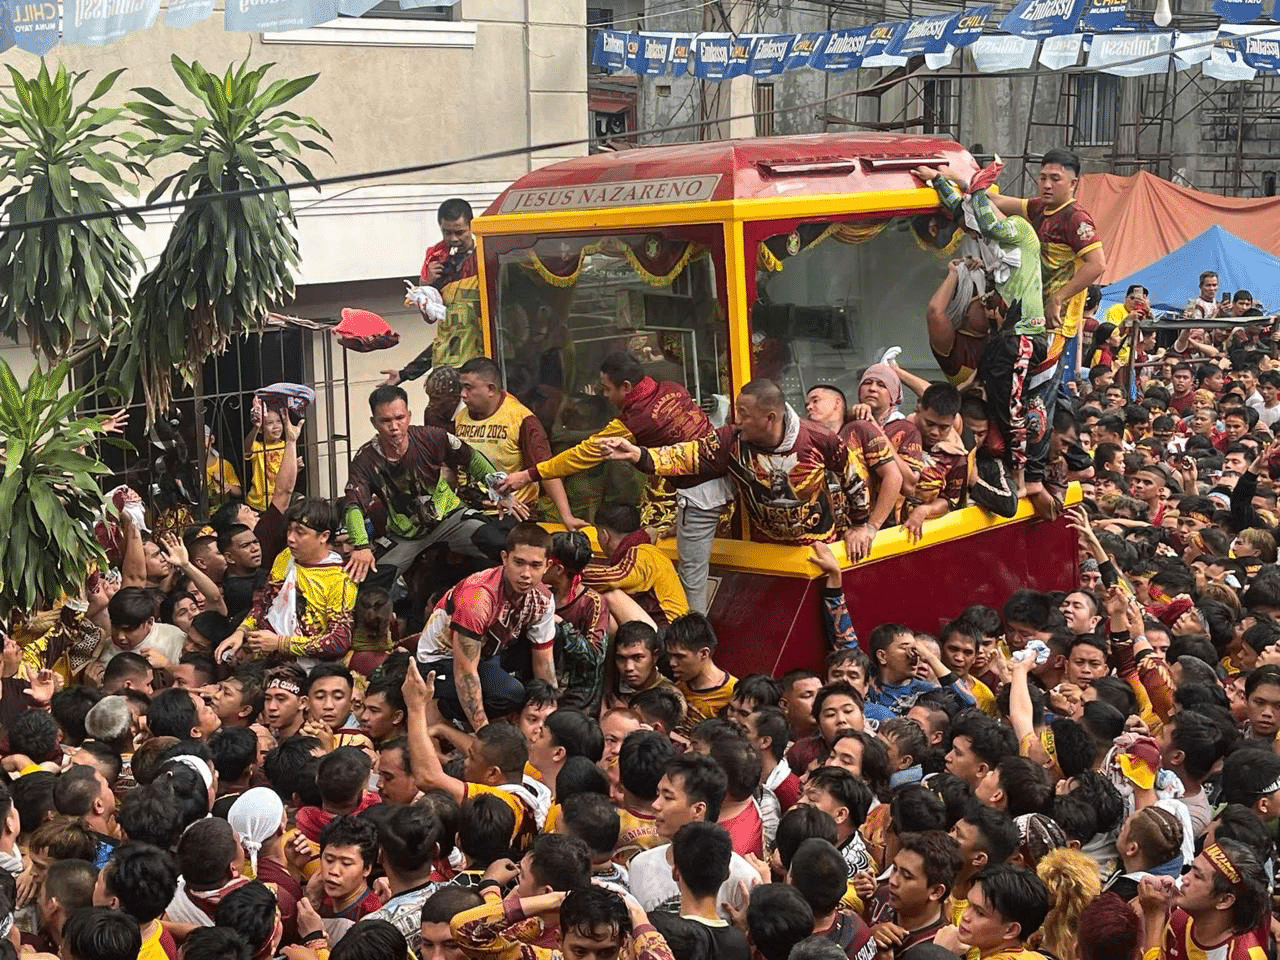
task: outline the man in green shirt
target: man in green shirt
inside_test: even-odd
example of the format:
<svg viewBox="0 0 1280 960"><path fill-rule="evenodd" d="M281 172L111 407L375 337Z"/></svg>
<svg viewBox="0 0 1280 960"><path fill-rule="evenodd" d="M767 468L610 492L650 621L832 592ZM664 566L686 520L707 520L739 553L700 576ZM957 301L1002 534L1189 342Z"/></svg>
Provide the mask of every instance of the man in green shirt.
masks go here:
<svg viewBox="0 0 1280 960"><path fill-rule="evenodd" d="M438 427L412 425L406 392L398 386L382 385L370 395L371 419L377 435L361 447L350 465L346 493L346 528L354 547L346 571L360 583L375 564L375 555L365 524L375 497L386 512L385 549L376 559L376 565L404 572L427 547L442 542L452 551L487 565L496 561L479 544L487 543L485 515L464 506L447 477L450 470L461 483L470 483L485 491L487 475L495 469L485 457L452 434Z"/></svg>
<svg viewBox="0 0 1280 960"><path fill-rule="evenodd" d="M1040 242L1034 226L1022 216L1005 216L993 203L987 190L998 167L982 171L966 194L946 171L921 166L912 173L935 189L941 203L956 225L978 242L979 258L999 297L999 325L980 358L977 379L983 384L987 409L994 426L977 456L979 477L972 490L975 502L1005 517L1016 511L1016 497L1027 496L1040 517L1052 519L1060 506L1044 485L1056 392L1057 358L1049 355L1040 264Z"/></svg>

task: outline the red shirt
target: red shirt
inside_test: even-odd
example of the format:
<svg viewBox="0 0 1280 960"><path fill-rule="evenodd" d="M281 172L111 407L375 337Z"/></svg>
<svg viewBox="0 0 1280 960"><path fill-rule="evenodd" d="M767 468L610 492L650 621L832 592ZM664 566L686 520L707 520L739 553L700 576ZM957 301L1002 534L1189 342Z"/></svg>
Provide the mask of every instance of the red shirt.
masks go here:
<svg viewBox="0 0 1280 960"><path fill-rule="evenodd" d="M727 820L722 819L718 822L729 834L733 850L741 856L746 857L749 853L763 859L764 855L763 838L763 822L758 808L754 801L750 801L740 813Z"/></svg>
<svg viewBox="0 0 1280 960"><path fill-rule="evenodd" d="M1193 408L1195 394L1195 390L1191 390L1186 393L1181 395L1174 393L1170 393L1169 407L1181 416L1186 416Z"/></svg>
<svg viewBox="0 0 1280 960"><path fill-rule="evenodd" d="M774 787L774 792L778 799L781 810L784 814L799 801L802 791L802 785L797 775L792 772Z"/></svg>
<svg viewBox="0 0 1280 960"><path fill-rule="evenodd" d="M450 654L452 649L451 630L482 642L482 657L491 657L526 637L534 649L545 649L553 645L555 632L554 598L545 586L539 585L522 595L512 596L507 593L503 579L503 567L498 566L470 575L449 590L434 609L419 640L418 653L420 658L437 659Z"/></svg>

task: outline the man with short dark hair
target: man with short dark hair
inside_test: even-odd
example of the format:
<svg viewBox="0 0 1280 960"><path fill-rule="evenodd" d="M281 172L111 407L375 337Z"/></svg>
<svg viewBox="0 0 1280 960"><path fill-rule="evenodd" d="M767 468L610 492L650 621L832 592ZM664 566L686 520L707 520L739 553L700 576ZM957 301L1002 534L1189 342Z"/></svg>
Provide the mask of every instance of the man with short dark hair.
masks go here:
<svg viewBox="0 0 1280 960"><path fill-rule="evenodd" d="M179 870L168 852L146 844L126 843L116 850L98 876L93 896L95 906L119 909L138 924L142 942L137 960L163 960L176 952L176 943L158 919L164 914L177 888Z"/></svg>
<svg viewBox="0 0 1280 960"><path fill-rule="evenodd" d="M949 922L945 907L956 877L962 865L962 859L957 841L941 831L927 831L918 833L905 833L897 837L898 851L894 856L888 886L893 915L891 920L878 924L871 932L882 949L892 953L894 960L909 960L915 947L932 941L937 932Z"/></svg>
<svg viewBox="0 0 1280 960"><path fill-rule="evenodd" d="M332 548L340 520L333 505L324 498L312 497L297 501L284 515L289 547L274 559L266 587L255 595L254 605L238 629L219 645L216 656L238 653L246 644L254 657L260 659L274 653L331 660L343 657L350 648L356 586L344 569L339 555ZM276 607L277 597L287 592L296 592L295 604L304 612L285 618Z"/></svg>
<svg viewBox="0 0 1280 960"><path fill-rule="evenodd" d="M142 942L137 923L121 911L108 908L90 906L75 910L68 917L63 929L62 960L137 960Z"/></svg>
<svg viewBox="0 0 1280 960"><path fill-rule="evenodd" d="M449 198L437 210L437 222L443 239L427 249L419 279L420 283L434 287L439 291L446 311L445 319L440 320L433 341L417 357L403 368L380 371L387 376L385 383L392 386L419 378L434 366L458 366L483 352L483 338L481 330L479 281L477 271L475 240L471 227L474 215L471 205L463 198ZM437 323L422 306L423 318L430 324Z"/></svg>
<svg viewBox="0 0 1280 960"><path fill-rule="evenodd" d="M750 954L745 935L720 915L717 895L729 876L733 850L729 834L719 825L702 821L693 821L682 826L672 839L673 876L680 890L679 915L700 925L707 930L715 946L715 956L727 960L748 960Z"/></svg>
<svg viewBox="0 0 1280 960"><path fill-rule="evenodd" d="M156 601L153 593L140 587L121 587L110 600L107 608L111 623L111 642L104 645L97 658L104 665L123 650L145 655L151 652L167 664L176 664L181 656L185 639L185 633L175 625L158 622L156 615Z"/></svg>
<svg viewBox="0 0 1280 960"><path fill-rule="evenodd" d="M955 425L961 406L961 394L951 383L933 383L926 388L912 417L921 435L924 466L912 492L906 499L903 524L910 541L920 540L924 520L940 517L965 505L969 470L968 453Z"/></svg>
<svg viewBox="0 0 1280 960"><path fill-rule="evenodd" d="M35 935L23 934L23 943L41 951L57 954L63 939L63 929L69 915L77 909L92 906L98 871L90 861L77 859L57 860L50 864L37 894L37 915L40 920L40 928Z"/></svg>
<svg viewBox="0 0 1280 960"><path fill-rule="evenodd" d="M552 454L546 430L531 410L503 388L500 367L491 358L480 356L469 359L459 370L463 405L455 417L455 435L487 458L500 473L510 475L550 459ZM586 521L574 516L562 481L556 477L542 481L546 492L568 530L577 530L588 525ZM539 484L531 484L512 495L531 513L536 510L540 492Z"/></svg>
<svg viewBox="0 0 1280 960"><path fill-rule="evenodd" d="M717 763L708 756L689 753L669 760L659 784L658 798L653 802L657 834L670 841L684 824L698 821L713 823L718 819L727 788L726 776ZM680 890L674 876L674 856L672 847L668 844L643 851L632 858L629 865L630 889L645 910L663 909L673 911L679 908ZM717 899L717 906L723 912L727 902L739 910L743 905L738 883L749 888L760 881L759 875L747 861L736 853L731 853L728 879L722 884Z"/></svg>
<svg viewBox="0 0 1280 960"><path fill-rule="evenodd" d="M377 435L362 445L351 462L345 494L347 505L344 522L354 548L345 568L357 583L362 582L375 565L374 545L383 546L375 564L403 574L427 547L439 543L475 562L487 564L491 560L473 541L485 525L483 517L466 508L445 476L450 470L462 484L469 482L482 491L487 490L485 479L495 468L481 453L439 427L412 425L407 393L401 387L383 385L370 394L371 422ZM366 522L376 500L385 508L386 520L384 535L376 544L369 542Z"/></svg>
<svg viewBox="0 0 1280 960"><path fill-rule="evenodd" d="M1146 947L1150 953L1158 947L1160 960L1169 960L1206 955L1237 960L1261 960L1266 954L1266 926L1259 937L1259 926L1269 914L1268 878L1259 857L1243 843L1223 838L1208 843L1175 888L1173 878L1148 875L1140 882L1138 899L1146 922Z"/></svg>
<svg viewBox="0 0 1280 960"><path fill-rule="evenodd" d="M618 410L617 417L591 436L570 449L508 477L502 489L515 492L531 482L570 476L591 469L609 456L604 440L617 437L649 448L699 440L712 434L713 426L696 401L681 384L653 379L634 356L619 352L606 355L599 374L602 395ZM720 479L703 481L694 477L652 476L639 506L643 526L667 527L674 514L681 581L692 609L706 612L705 583L709 568L711 543L724 505L732 499L732 489Z"/></svg>
<svg viewBox="0 0 1280 960"><path fill-rule="evenodd" d="M93 835L98 845L95 866L102 868L118 845L118 829L115 823L116 799L109 783L94 767L76 764L59 774L53 788L53 803L57 813L63 816L78 818Z"/></svg>
<svg viewBox="0 0 1280 960"><path fill-rule="evenodd" d="M607 562L589 564L582 572L583 583L599 592L617 624L628 623L640 618L633 608L637 605L659 630L664 629L675 619L691 611L684 587L672 562L650 539L648 532L642 527L639 509L629 504L605 504L593 516L598 542Z"/></svg>
<svg viewBox="0 0 1280 960"><path fill-rule="evenodd" d="M524 705L525 691L520 676L541 679L556 687L554 652L555 630L555 599L542 582L551 536L534 522L522 522L509 531L499 565L468 576L445 593L430 614L417 643L417 661L423 671L436 674L435 695L454 713L478 732L493 717L509 715Z"/></svg>
<svg viewBox="0 0 1280 960"><path fill-rule="evenodd" d="M1049 895L1044 885L1034 872L1009 865L998 865L985 868L974 877L969 892L968 904L958 924L960 942L978 950L980 957L1024 955L1026 941L1041 928L1050 907Z"/></svg>
<svg viewBox="0 0 1280 960"><path fill-rule="evenodd" d="M1062 355L1065 343L1073 341L1063 374L1073 380L1077 366L1075 350L1087 289L1102 277L1106 267L1105 254L1092 217L1078 204L1075 194L1081 172L1081 161L1077 155L1065 149L1051 149L1042 156L1038 182L1040 191L1038 197L1026 199L992 195L996 207L1006 214L1025 216L1036 229L1040 242L1045 318L1051 329L1055 328L1056 349L1050 347L1050 356Z"/></svg>

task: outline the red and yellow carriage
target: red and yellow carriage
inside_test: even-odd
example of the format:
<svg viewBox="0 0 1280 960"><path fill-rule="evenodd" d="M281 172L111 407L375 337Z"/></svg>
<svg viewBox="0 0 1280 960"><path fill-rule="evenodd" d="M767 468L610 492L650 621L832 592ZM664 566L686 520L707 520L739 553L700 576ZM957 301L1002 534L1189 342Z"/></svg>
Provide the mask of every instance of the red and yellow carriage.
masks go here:
<svg viewBox="0 0 1280 960"><path fill-rule="evenodd" d="M539 168L513 183L474 224L480 251L480 292L486 351L502 365L508 386L545 421L557 451L583 438L613 416L598 389L599 362L611 351L628 349L655 378L682 382L719 425L741 385L756 375L776 379L798 410L813 383L833 383L855 397L859 372L892 344L905 348L899 364L936 378L924 321L926 301L942 277L943 262L916 243L908 221L937 207L937 195L910 176L912 166L945 163L964 175L977 171L973 157L951 140L930 136L838 134L684 144L596 154ZM1077 582L1075 534L1062 522L1036 523L1027 503L1007 522L970 506L927 524L921 541L911 545L898 527L880 532L869 558L844 572L844 585L855 626L863 636L877 623L896 620L927 631L972 602L998 606L1017 587L1058 588ZM805 548L757 542L739 512L734 528L714 544L710 616L724 640L724 662L736 673L818 665L824 652L819 573ZM576 514L588 519L601 502L635 502L642 481L627 464L607 463L565 482Z"/></svg>

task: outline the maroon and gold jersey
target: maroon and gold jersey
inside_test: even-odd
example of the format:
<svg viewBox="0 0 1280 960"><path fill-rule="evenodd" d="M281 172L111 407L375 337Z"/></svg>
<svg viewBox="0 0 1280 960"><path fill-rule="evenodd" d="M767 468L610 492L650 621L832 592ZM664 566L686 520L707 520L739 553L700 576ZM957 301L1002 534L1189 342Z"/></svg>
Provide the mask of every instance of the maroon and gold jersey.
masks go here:
<svg viewBox="0 0 1280 960"><path fill-rule="evenodd" d="M1038 198L1023 200L1023 213L1035 228L1040 239L1043 288L1046 299L1072 279L1085 254L1102 246L1090 214L1081 208L1074 198L1059 207L1049 209L1045 200ZM1069 338L1075 335L1081 322L1086 291L1080 291L1069 303L1063 305L1061 337Z"/></svg>
<svg viewBox="0 0 1280 960"><path fill-rule="evenodd" d="M1198 942L1195 936L1193 918L1179 907L1171 913L1165 929L1160 960L1265 960L1266 953L1254 931L1237 935L1218 945L1206 946Z"/></svg>
<svg viewBox="0 0 1280 960"><path fill-rule="evenodd" d="M784 418L784 436L779 446L770 451L745 442L736 426L726 425L700 440L647 449L638 464L643 471L659 476L712 478L731 476L753 526L763 539L786 544L805 544L831 540L867 517L868 495L865 474L849 447L827 428L799 418L789 407Z"/></svg>

